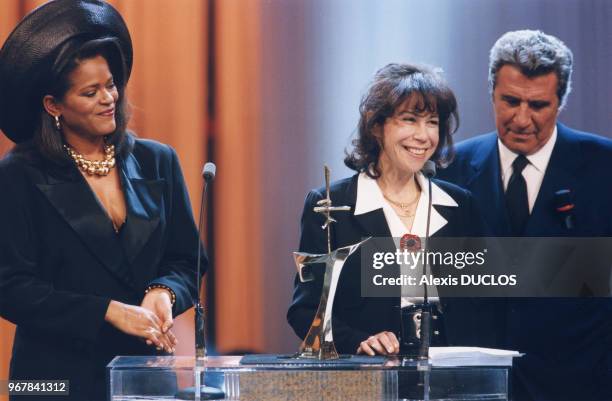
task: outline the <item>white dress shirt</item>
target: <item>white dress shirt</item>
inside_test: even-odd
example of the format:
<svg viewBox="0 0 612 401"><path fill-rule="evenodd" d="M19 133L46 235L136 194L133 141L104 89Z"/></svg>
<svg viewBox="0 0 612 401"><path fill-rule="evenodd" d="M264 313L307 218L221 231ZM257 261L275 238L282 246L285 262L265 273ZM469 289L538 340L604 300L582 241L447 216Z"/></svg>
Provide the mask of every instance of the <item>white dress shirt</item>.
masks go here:
<svg viewBox="0 0 612 401"><path fill-rule="evenodd" d="M362 172L358 178L356 203L354 215L364 214L382 208L392 237L398 239L408 233L416 235L422 238L426 237L428 203L429 199L429 188L426 178L419 172L415 177L421 189L421 193L418 202L412 227L410 231L405 226L389 202L385 199L381 190L376 181ZM432 205L456 207L459 206L454 199L433 182L432 184ZM447 220L432 207L430 219L430 235L434 234L447 224ZM401 301L402 308L423 300L412 297L402 296ZM431 302L438 302L436 286L428 286ZM423 266L417 266L419 272ZM429 267L426 274L431 274ZM402 268L400 265L400 270L403 275Z"/></svg>
<svg viewBox="0 0 612 401"><path fill-rule="evenodd" d="M545 172L551 156L557 137L557 127L555 126L552 135L545 145L534 154L526 156L529 162L523 170L522 175L526 182L529 207L529 212L531 213L544 177ZM508 184L513 171L512 164L519 154L513 152L508 148L498 138L498 146L500 158L501 176L503 184L504 192L507 190Z"/></svg>

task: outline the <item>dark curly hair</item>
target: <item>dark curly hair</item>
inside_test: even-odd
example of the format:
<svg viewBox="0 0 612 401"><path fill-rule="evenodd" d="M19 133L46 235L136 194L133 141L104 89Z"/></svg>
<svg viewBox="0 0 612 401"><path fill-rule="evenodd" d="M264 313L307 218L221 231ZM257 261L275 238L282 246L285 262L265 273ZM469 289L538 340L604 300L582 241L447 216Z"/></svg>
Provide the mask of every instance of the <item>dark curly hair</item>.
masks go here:
<svg viewBox="0 0 612 401"><path fill-rule="evenodd" d="M407 100L414 96L418 97L416 104L418 108L417 113L426 112L437 113L439 118L439 143L431 158L438 166L445 166L452 161L454 155L452 135L458 129L459 119L455 95L438 72L431 67L392 63L387 65L378 71L360 103L360 117L357 136L352 142L353 150L347 151L344 162L346 166L359 172L364 171L372 178L378 178L381 174L377 165L381 150L381 141L374 135L374 129L383 127L387 119L393 116L398 108Z"/></svg>

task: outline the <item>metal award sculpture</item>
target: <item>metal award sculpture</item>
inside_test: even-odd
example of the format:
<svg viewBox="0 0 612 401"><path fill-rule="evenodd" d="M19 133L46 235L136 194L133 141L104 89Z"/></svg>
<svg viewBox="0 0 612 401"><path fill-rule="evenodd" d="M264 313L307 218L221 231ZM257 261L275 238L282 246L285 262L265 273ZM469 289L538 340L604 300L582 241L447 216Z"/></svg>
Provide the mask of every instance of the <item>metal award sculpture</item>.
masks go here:
<svg viewBox="0 0 612 401"><path fill-rule="evenodd" d="M340 274L346 259L362 245L367 239L358 243L337 249L332 252L331 247L331 224L337 221L331 217L331 212L344 212L352 210L349 206L333 206L330 197L330 170L326 164L324 168L326 189L326 198L319 201L314 209L315 213L321 213L327 218L321 229L327 230L327 238L328 252L324 254L314 254L299 252L293 253L301 283L314 280L314 276L307 266L312 264L325 263L325 269L321 299L316 313L310 328L300 347L297 357L317 359L321 360L338 359L339 355L334 346L331 319L334 298Z"/></svg>

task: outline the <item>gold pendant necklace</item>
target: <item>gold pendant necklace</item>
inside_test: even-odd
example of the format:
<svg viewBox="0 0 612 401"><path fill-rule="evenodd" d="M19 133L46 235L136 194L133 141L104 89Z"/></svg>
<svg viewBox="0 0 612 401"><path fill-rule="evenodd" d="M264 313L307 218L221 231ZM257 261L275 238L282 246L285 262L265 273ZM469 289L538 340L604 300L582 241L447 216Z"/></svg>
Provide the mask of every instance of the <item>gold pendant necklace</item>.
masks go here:
<svg viewBox="0 0 612 401"><path fill-rule="evenodd" d="M88 160L81 154L75 151L73 148L66 144L63 145L64 148L77 165L80 170L90 175L107 176L115 165L115 149L114 145L105 143L104 150L105 155L104 160Z"/></svg>
<svg viewBox="0 0 612 401"><path fill-rule="evenodd" d="M391 199L383 192L383 197L393 205L401 209L404 211L411 209L414 204L418 201L420 195L417 191L415 198L409 202L407 203L398 202Z"/></svg>
<svg viewBox="0 0 612 401"><path fill-rule="evenodd" d="M416 213L415 212L413 213L404 214L399 212L400 211L395 210L396 214L401 217L406 218L410 218L414 217Z"/></svg>

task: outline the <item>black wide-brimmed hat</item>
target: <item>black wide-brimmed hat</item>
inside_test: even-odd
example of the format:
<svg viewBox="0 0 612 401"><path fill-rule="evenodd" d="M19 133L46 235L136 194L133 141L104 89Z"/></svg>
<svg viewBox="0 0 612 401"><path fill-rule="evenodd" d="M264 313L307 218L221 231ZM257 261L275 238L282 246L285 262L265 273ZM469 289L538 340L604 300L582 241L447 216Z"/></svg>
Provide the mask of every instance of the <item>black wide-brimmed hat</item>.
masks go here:
<svg viewBox="0 0 612 401"><path fill-rule="evenodd" d="M40 93L41 87L54 85L44 81L51 79L52 73L61 64L62 60L70 57L70 50L77 44L92 40L108 39L116 44L122 60L122 76L114 78L126 84L131 71L133 55L132 43L126 24L117 10L103 0L54 0L43 5L25 16L9 36L0 50L0 127L7 137L17 143L31 139L42 107L42 97L47 93Z"/></svg>

